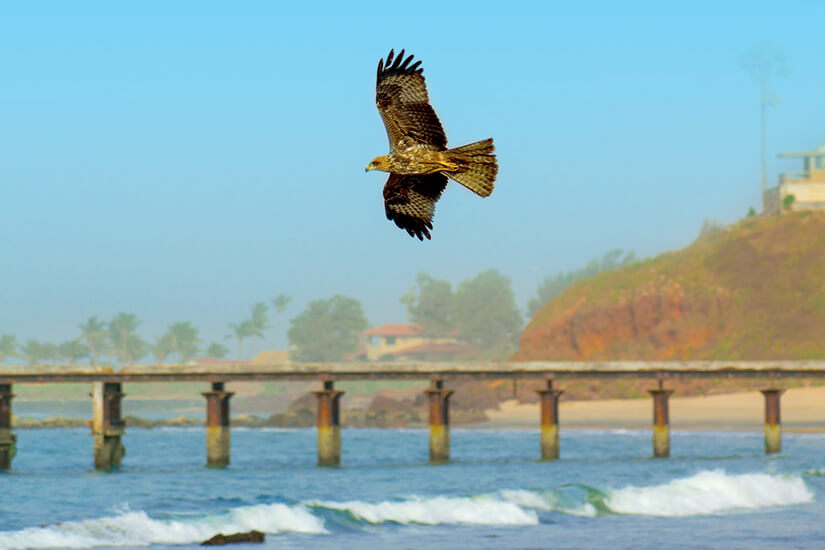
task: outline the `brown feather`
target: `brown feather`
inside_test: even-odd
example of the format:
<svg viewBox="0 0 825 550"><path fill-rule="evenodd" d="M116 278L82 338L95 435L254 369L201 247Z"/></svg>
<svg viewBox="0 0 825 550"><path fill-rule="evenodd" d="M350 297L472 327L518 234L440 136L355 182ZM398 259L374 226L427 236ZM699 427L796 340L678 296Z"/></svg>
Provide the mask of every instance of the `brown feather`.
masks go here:
<svg viewBox="0 0 825 550"><path fill-rule="evenodd" d="M440 149L446 148L447 139L442 126L435 112L430 104L420 60L412 64L413 54L405 58L403 49L396 58L392 49L385 60L380 60L378 66L376 92L376 104L386 128L391 148L395 148L399 141L405 138L417 143L435 146Z"/></svg>
<svg viewBox="0 0 825 550"><path fill-rule="evenodd" d="M436 204L446 186L447 178L443 174L436 173L427 175L405 175L391 174L384 188L383 192L387 219L392 220L400 228L406 231L413 237L430 239L430 232Z"/></svg>

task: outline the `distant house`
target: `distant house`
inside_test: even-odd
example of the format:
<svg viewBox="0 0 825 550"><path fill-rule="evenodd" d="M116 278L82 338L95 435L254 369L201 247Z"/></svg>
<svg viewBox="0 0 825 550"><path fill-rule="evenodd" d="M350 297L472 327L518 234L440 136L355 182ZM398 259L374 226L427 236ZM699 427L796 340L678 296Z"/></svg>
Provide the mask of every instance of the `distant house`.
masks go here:
<svg viewBox="0 0 825 550"><path fill-rule="evenodd" d="M363 345L360 351L363 358L373 361L377 360L438 359L449 359L455 354L466 349L466 345L458 341L451 335L433 338L421 335L422 326L414 323L389 323L363 332Z"/></svg>
<svg viewBox="0 0 825 550"><path fill-rule="evenodd" d="M763 198L763 205L765 213L773 214L781 212L785 207L786 200L790 210L825 209L825 145L820 145L815 151L782 153L778 156L782 158L798 158L803 160L803 172L780 173L778 186L765 191ZM793 200L785 198L793 195Z"/></svg>

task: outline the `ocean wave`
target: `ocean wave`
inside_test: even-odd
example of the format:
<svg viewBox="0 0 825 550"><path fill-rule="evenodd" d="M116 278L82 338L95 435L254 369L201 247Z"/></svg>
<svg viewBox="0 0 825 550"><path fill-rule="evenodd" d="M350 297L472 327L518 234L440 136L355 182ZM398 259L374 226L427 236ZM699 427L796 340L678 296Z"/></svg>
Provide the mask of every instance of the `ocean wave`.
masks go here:
<svg viewBox="0 0 825 550"><path fill-rule="evenodd" d="M309 506L348 513L355 519L373 524L387 523L436 525L443 524L491 525L535 525L539 523L537 515L533 510L526 510L515 503L499 499L492 495L482 495L473 497L446 497L424 498L414 497L400 501L386 501L378 503L370 503L358 501L339 502L319 501L307 503Z"/></svg>
<svg viewBox="0 0 825 550"><path fill-rule="evenodd" d="M558 513L592 518L617 514L678 517L715 514L813 502L814 495L799 475L783 475L762 473L729 474L721 470L709 470L662 484L642 487L630 486L620 489L596 488L574 483L542 490L526 489L501 490L474 496L442 496L432 497L410 496L404 499L375 502L359 501L307 501L295 504L264 504L234 507L222 514L169 516L163 519L152 518L142 511L125 510L109 517L59 523L48 526L0 533L0 550L60 548L88 548L104 546L149 546L153 544L186 544L199 543L219 532L228 533L256 530L271 534L286 533L322 534L359 524L480 525L503 526L537 525L545 514Z"/></svg>
<svg viewBox="0 0 825 550"><path fill-rule="evenodd" d="M233 508L227 514L181 519L153 519L142 511L127 511L114 516L77 521L64 522L48 526L11 532L0 532L0 550L13 550L57 548L88 548L106 546L148 546L154 544L176 544L199 543L220 532L229 533L248 531L253 529L268 533L296 532L313 534L326 532L322 520L314 516L303 506L288 506L281 503Z"/></svg>
<svg viewBox="0 0 825 550"><path fill-rule="evenodd" d="M663 484L650 486L630 486L619 489L600 489L578 484L571 484L558 489L541 491L511 490L498 491L502 498L524 508L589 517L617 514L674 517L705 515L807 503L813 501L814 496L800 475L781 475L760 473L744 474L729 474L721 470L706 470L689 477L676 479Z"/></svg>
<svg viewBox="0 0 825 550"><path fill-rule="evenodd" d="M569 496L564 491L538 491L516 490L502 490L498 492L502 498L519 506L543 511L556 512L587 517L596 517L600 511L586 498L579 499Z"/></svg>
<svg viewBox="0 0 825 550"><path fill-rule="evenodd" d="M625 514L672 517L717 514L741 509L751 509L807 503L813 501L814 495L799 475L771 475L762 473L748 474L728 474L721 470L701 471L690 477L677 479L661 485L645 487L628 486L622 489L607 491L603 502L607 509L618 514Z"/></svg>

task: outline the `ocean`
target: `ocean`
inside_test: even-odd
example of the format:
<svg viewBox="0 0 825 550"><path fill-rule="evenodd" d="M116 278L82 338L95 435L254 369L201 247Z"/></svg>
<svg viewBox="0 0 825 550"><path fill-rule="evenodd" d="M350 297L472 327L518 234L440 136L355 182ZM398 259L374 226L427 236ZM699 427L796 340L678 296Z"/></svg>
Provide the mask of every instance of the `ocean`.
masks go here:
<svg viewBox="0 0 825 550"><path fill-rule="evenodd" d="M193 549L217 532L230 533L256 529L267 533L267 542L255 548L381 549L696 548L825 548L825 434L784 434L782 455L765 457L762 434L713 431L673 431L670 459L651 459L651 432L631 430L563 430L560 461L540 463L538 430L452 430L452 462L435 466L428 464L428 432L424 430L343 429L342 465L337 468L317 468L314 429L234 429L232 433L232 465L225 469L205 469L205 440L203 428L129 429L123 439L128 452L119 471L102 473L92 470L92 439L87 429L18 430L18 451L11 470L0 475L0 549L119 548Z"/></svg>

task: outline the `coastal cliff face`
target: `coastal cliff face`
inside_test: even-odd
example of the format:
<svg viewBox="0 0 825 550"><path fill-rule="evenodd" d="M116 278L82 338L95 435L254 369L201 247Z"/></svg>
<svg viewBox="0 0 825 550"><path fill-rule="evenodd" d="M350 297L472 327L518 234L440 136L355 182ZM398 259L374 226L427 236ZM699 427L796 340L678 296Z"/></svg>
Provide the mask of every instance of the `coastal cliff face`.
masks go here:
<svg viewBox="0 0 825 550"><path fill-rule="evenodd" d="M811 211L747 219L713 236L704 237L681 251L668 253L576 283L542 309L526 327L515 360L645 360L668 359L802 359L825 358L825 213Z"/></svg>
<svg viewBox="0 0 825 550"><path fill-rule="evenodd" d="M724 299L697 299L686 295L680 287L670 289L652 290L622 299L619 303L592 307L587 300L579 300L572 308L553 318L545 325L532 328L522 336L520 359L549 359L548 354L559 360L624 358L672 359L690 357L691 351L706 345L714 333L713 320L723 314Z"/></svg>

